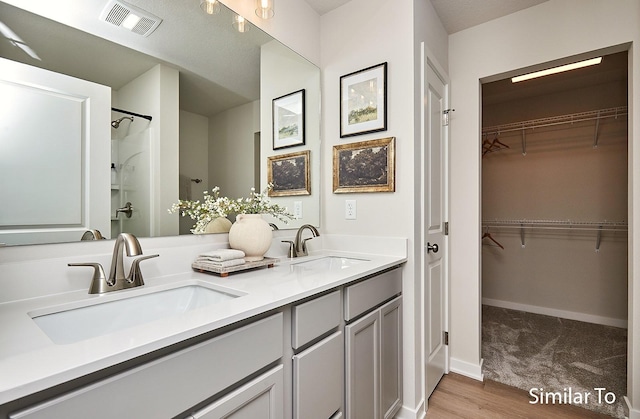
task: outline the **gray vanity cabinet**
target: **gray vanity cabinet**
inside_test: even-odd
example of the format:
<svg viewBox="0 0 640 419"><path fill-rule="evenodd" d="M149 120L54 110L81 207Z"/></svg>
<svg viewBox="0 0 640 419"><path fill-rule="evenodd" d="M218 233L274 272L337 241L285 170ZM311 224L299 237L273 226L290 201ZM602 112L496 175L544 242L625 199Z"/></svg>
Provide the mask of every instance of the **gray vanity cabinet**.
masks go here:
<svg viewBox="0 0 640 419"><path fill-rule="evenodd" d="M268 372L250 382L217 401L191 415L189 419L218 419L222 418L245 419L280 419L284 417L283 404L284 379L283 366L279 365Z"/></svg>
<svg viewBox="0 0 640 419"><path fill-rule="evenodd" d="M345 320L347 324L345 328L346 390L345 400L346 406L346 419L377 419L393 417L400 407L402 398L402 388L401 371L402 367L401 348L402 319L401 274L398 268L349 287L345 288Z"/></svg>
<svg viewBox="0 0 640 419"><path fill-rule="evenodd" d="M392 417L400 408L402 396L402 373L401 343L402 325L401 268L395 268L348 285L339 286L322 294L281 307L276 311L219 331L190 346L181 345L174 353L168 347L154 359L150 357L130 367L124 365L117 371L99 371L92 374L91 382L73 387L65 385L50 389L50 398L29 397L10 408L9 419L84 418L89 410L92 419L132 418L245 419L384 419Z"/></svg>
<svg viewBox="0 0 640 419"><path fill-rule="evenodd" d="M293 419L328 419L341 411L343 395L344 369L344 344L343 333L340 329L341 321L341 291L337 290L331 293L292 307L292 346L295 352L292 358L293 366Z"/></svg>
<svg viewBox="0 0 640 419"><path fill-rule="evenodd" d="M219 393L281 359L283 355L283 313L277 313L203 342L70 392L55 398L9 415L10 419L84 418L88 416L93 419L134 418L166 418L175 416ZM250 416L249 412L260 408L266 404L251 403L251 409L246 403L250 390L261 397L271 397L272 411L283 412L282 385L275 380L279 368L275 367L273 376L258 378L251 388L235 392L223 397L215 407L223 411L233 405L247 405L246 415L237 418L282 418L281 414Z"/></svg>

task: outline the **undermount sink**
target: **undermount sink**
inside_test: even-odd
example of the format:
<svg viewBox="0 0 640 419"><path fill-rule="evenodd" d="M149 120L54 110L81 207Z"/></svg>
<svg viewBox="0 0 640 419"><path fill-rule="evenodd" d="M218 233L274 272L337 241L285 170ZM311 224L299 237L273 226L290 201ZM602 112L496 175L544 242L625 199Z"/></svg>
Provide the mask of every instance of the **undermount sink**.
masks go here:
<svg viewBox="0 0 640 419"><path fill-rule="evenodd" d="M28 313L34 321L55 344L68 344L99 336L105 335L160 319L185 313L200 308L220 303L241 296L198 285L189 285L170 289L79 307L71 307L45 313L41 310Z"/></svg>
<svg viewBox="0 0 640 419"><path fill-rule="evenodd" d="M328 256L317 259L293 264L293 266L302 268L306 270L339 270L348 268L367 261L369 260L334 256Z"/></svg>

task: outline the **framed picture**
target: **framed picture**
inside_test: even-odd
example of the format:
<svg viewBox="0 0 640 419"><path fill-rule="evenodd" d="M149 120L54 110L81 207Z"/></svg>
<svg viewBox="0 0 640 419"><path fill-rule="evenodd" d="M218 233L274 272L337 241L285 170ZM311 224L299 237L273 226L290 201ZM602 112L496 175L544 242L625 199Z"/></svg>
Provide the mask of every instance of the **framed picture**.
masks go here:
<svg viewBox="0 0 640 419"><path fill-rule="evenodd" d="M310 150L300 152L268 157L267 176L268 182L272 184L273 188L269 191L269 195L274 197L283 196L310 195L311 191L310 184Z"/></svg>
<svg viewBox="0 0 640 419"><path fill-rule="evenodd" d="M278 98L274 99L272 104L273 108L272 112L273 120L273 150L300 145L305 145L305 128L304 124L305 118L305 90L303 89Z"/></svg>
<svg viewBox="0 0 640 419"><path fill-rule="evenodd" d="M333 146L333 193L372 192L395 192L395 137L386 138Z"/></svg>
<svg viewBox="0 0 640 419"><path fill-rule="evenodd" d="M387 89L386 84L387 62L342 76L340 80L340 134L341 138L373 132L383 131L387 130Z"/></svg>

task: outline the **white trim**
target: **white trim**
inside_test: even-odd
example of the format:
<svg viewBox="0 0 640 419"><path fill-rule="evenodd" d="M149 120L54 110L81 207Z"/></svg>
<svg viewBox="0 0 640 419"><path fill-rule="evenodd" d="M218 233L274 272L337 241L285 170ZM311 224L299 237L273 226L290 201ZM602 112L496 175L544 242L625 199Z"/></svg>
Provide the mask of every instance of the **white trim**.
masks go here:
<svg viewBox="0 0 640 419"><path fill-rule="evenodd" d="M631 402L627 396L622 396L624 397L624 401L626 405L626 410L628 411L628 415L627 418L630 419L640 419L640 410L633 409Z"/></svg>
<svg viewBox="0 0 640 419"><path fill-rule="evenodd" d="M482 372L483 366L483 359L481 359L479 364L474 364L451 357L450 360L450 371L479 381L483 381L484 377Z"/></svg>
<svg viewBox="0 0 640 419"><path fill-rule="evenodd" d="M628 323L627 319L620 319L601 316L584 313L562 310L539 306L518 303L507 301L484 298L482 300L482 304L497 307L528 312L538 314L585 322L598 324L626 329L628 327Z"/></svg>
<svg viewBox="0 0 640 419"><path fill-rule="evenodd" d="M424 407L425 403L424 397L415 409L412 409L405 405L403 405L394 417L396 419L424 419L426 416L426 412Z"/></svg>

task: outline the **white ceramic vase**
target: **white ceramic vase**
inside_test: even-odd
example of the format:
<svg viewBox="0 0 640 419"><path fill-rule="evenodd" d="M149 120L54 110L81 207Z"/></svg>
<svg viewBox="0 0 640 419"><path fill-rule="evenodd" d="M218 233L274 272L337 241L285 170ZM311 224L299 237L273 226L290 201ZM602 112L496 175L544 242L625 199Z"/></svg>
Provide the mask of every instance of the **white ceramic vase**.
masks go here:
<svg viewBox="0 0 640 419"><path fill-rule="evenodd" d="M238 214L229 232L229 244L231 248L241 250L245 253L245 261L259 261L263 259L265 254L271 245L273 234L272 229L266 221L262 218L261 214Z"/></svg>
<svg viewBox="0 0 640 419"><path fill-rule="evenodd" d="M230 220L224 217L213 218L213 220L207 224L205 228L204 233L226 233L230 231L232 224Z"/></svg>

